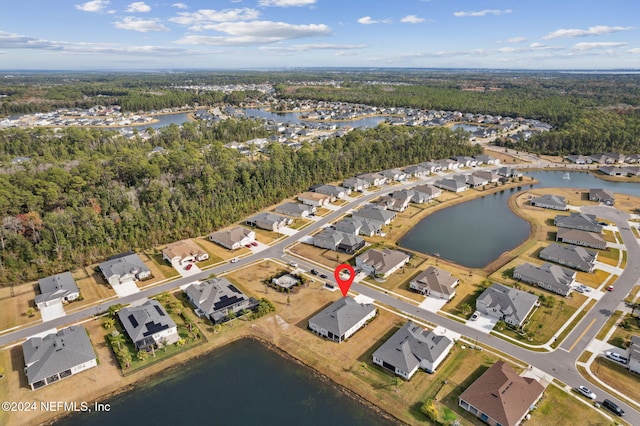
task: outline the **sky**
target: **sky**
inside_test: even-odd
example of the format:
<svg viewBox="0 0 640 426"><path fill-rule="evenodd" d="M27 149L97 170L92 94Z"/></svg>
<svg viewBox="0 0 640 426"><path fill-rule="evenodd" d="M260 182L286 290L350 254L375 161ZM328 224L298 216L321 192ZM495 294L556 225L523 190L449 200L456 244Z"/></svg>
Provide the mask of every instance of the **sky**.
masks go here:
<svg viewBox="0 0 640 426"><path fill-rule="evenodd" d="M0 70L142 70L167 69L257 69L311 67L393 67L519 69L640 69L640 0L361 0L184 0L180 1L62 0L5 0L0 8Z"/></svg>

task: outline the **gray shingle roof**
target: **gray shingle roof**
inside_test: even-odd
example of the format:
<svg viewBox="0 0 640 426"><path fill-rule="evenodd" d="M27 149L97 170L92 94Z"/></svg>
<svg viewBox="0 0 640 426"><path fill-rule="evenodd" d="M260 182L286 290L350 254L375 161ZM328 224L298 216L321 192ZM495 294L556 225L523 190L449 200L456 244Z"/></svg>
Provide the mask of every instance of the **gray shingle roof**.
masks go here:
<svg viewBox="0 0 640 426"><path fill-rule="evenodd" d="M411 283L421 288L427 288L433 291L446 295L450 295L455 292L454 287L459 280L446 271L432 266L429 266L428 268L413 279Z"/></svg>
<svg viewBox="0 0 640 426"><path fill-rule="evenodd" d="M119 318L128 335L134 343L140 342L151 337L159 331L175 327L177 326L166 311L158 301L150 299L138 306L122 308L118 313Z"/></svg>
<svg viewBox="0 0 640 426"><path fill-rule="evenodd" d="M567 206L565 197L554 195L546 194L540 197L536 197L531 199L531 205L559 210L566 210Z"/></svg>
<svg viewBox="0 0 640 426"><path fill-rule="evenodd" d="M355 218L360 218L369 219L385 223L386 222L396 217L396 213L381 208L371 207L365 207L357 211L353 212L352 217Z"/></svg>
<svg viewBox="0 0 640 426"><path fill-rule="evenodd" d="M601 233L602 229L602 225L599 225L595 215L573 212L568 216L559 215L555 217L554 222L556 226L567 228L585 230L591 232Z"/></svg>
<svg viewBox="0 0 640 426"><path fill-rule="evenodd" d="M38 280L38 282L41 293L35 297L35 303L37 304L43 302L64 298L74 293L80 293L77 285L70 272L65 272Z"/></svg>
<svg viewBox="0 0 640 426"><path fill-rule="evenodd" d="M577 246L570 246L553 243L543 249L539 254L540 258L563 264L570 267L585 271L591 271L594 263L597 257L597 252Z"/></svg>
<svg viewBox="0 0 640 426"><path fill-rule="evenodd" d="M495 309L503 315L505 321L514 324L521 324L534 306L538 300L538 297L532 294L505 286L501 284L494 283L484 291L478 298L476 302L476 307L485 306L489 309Z"/></svg>
<svg viewBox="0 0 640 426"><path fill-rule="evenodd" d="M542 265L537 266L527 263L516 266L514 270L514 277L519 278L523 281L536 284L543 283L559 294L567 294L575 278L576 272L547 262Z"/></svg>
<svg viewBox="0 0 640 426"><path fill-rule="evenodd" d="M209 280L194 284L189 285L185 290L185 292L198 308L202 310L206 315L210 317L222 312L225 317L228 308L237 304L241 304L239 309L250 308L252 303L250 299L229 281L225 278L214 278Z"/></svg>
<svg viewBox="0 0 640 426"><path fill-rule="evenodd" d="M114 275L121 276L131 274L135 275L141 272L150 272L149 268L144 263L137 254L133 253L122 256L121 257L113 258L99 264L99 268L103 274L108 279Z"/></svg>
<svg viewBox="0 0 640 426"><path fill-rule="evenodd" d="M416 368L422 360L426 360L431 363L438 359L449 346L453 342L445 336L438 335L419 326L410 321L395 333L381 346L374 352L373 357L380 359L387 363L408 373Z"/></svg>
<svg viewBox="0 0 640 426"><path fill-rule="evenodd" d="M32 337L23 344L23 351L26 367L26 372L29 384L32 384L56 374L63 372L81 364L88 362L96 358L93 348L84 327L78 326L72 326L43 337Z"/></svg>
<svg viewBox="0 0 640 426"><path fill-rule="evenodd" d="M342 336L364 318L376 310L375 306L371 304L362 304L358 303L351 297L342 297L317 314L309 319L309 324L314 324L320 329L324 329L337 336Z"/></svg>

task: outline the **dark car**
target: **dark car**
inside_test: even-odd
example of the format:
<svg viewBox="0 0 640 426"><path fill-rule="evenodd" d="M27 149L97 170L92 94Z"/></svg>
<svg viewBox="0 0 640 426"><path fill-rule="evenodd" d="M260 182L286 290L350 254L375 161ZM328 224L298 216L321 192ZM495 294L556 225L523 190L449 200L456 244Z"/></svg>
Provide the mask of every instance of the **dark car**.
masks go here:
<svg viewBox="0 0 640 426"><path fill-rule="evenodd" d="M317 277L318 273L315 269L311 269L310 272L312 275L316 275Z"/></svg>
<svg viewBox="0 0 640 426"><path fill-rule="evenodd" d="M611 401L607 399L605 399L602 404L602 406L606 408L610 411L619 416L623 416L625 412L618 405Z"/></svg>
<svg viewBox="0 0 640 426"><path fill-rule="evenodd" d="M326 274L320 274L320 277L324 279L327 279L328 278Z"/></svg>

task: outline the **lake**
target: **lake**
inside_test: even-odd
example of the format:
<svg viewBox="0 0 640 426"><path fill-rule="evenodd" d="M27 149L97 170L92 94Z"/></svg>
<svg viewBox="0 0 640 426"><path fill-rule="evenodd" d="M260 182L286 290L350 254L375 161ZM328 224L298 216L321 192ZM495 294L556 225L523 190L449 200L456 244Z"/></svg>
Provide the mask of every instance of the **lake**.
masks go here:
<svg viewBox="0 0 640 426"><path fill-rule="evenodd" d="M338 127L343 127L364 128L375 127L382 122L389 118L388 116L383 116L367 117L350 121L339 121L341 122L327 120L317 121L304 120L299 118L299 113L281 113L273 112L262 109L255 109L247 108L243 110L246 116L252 118L259 118L269 120L273 120L278 123L287 122L301 124L310 123L323 124L334 124Z"/></svg>
<svg viewBox="0 0 640 426"><path fill-rule="evenodd" d="M76 415L61 419L57 424L66 426L85 425L100 426L148 424L161 425L201 424L208 425L345 425L388 425L395 424L382 418L374 411L345 394L311 370L284 358L255 340L245 339L230 344L194 360L146 383L135 389L101 402L111 403L111 411Z"/></svg>
<svg viewBox="0 0 640 426"><path fill-rule="evenodd" d="M530 225L510 210L507 204L507 199L518 190L512 189L479 198L438 211L426 217L417 224L399 241L399 245L429 255L439 252L440 257L470 268L481 268L498 258L501 254L514 248L527 239L530 231ZM585 172L569 172L569 179L564 179L566 171L543 171L541 172L525 172L525 176L529 176L539 181L534 187L538 188L553 187L564 187L584 189L601 188L620 193L640 196L640 184L636 183L605 181ZM524 180L522 189L530 188Z"/></svg>

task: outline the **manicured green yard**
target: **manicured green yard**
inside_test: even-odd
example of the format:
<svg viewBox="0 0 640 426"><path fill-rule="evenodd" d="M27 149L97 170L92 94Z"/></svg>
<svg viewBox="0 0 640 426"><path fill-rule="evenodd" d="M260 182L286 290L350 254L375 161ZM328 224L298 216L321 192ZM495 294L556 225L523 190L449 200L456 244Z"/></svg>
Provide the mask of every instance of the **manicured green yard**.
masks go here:
<svg viewBox="0 0 640 426"><path fill-rule="evenodd" d="M631 316L630 314L626 314L621 322L610 337L607 342L622 349L626 350L630 341L631 336L640 336L640 322L637 316ZM618 314L616 318L621 317ZM612 323L608 326L611 327ZM620 311L616 311L617 314Z"/></svg>

